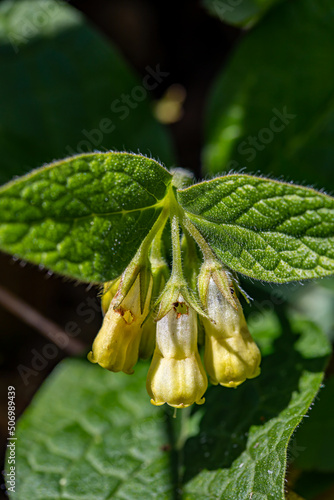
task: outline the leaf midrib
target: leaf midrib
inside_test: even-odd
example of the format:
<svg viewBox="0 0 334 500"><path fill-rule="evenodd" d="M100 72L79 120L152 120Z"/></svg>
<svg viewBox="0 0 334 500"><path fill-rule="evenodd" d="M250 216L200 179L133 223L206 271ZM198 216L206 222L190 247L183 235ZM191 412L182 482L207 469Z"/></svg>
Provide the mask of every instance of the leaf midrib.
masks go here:
<svg viewBox="0 0 334 500"><path fill-rule="evenodd" d="M297 271L305 271L305 268L299 267L294 267L288 262L282 258L281 252L271 246L263 237L264 233L280 234L284 236L288 236L285 233L281 233L276 231L255 231L251 229L244 228L256 234L260 238L263 240L267 247L274 251L278 255L279 261L274 268L269 270L262 265L252 254L245 246L242 246L242 251L246 252L251 258L255 260L258 265L266 272L276 273L274 272L278 267L280 263L288 264L291 268ZM307 247L310 252L315 253L318 257L327 257L326 255L315 251L308 246L306 242L299 240L297 237L288 235L289 237L295 240L295 241L299 241L300 245L299 246L303 245ZM328 270L324 268L318 263L315 266L307 270L317 272L316 269L319 267L328 273ZM221 224L221 226L229 227L241 227L233 224ZM215 224L204 218L206 223ZM238 241L237 243L241 248L241 245ZM327 238L321 238L324 239L329 239Z"/></svg>
<svg viewBox="0 0 334 500"><path fill-rule="evenodd" d="M277 228L261 230L256 227L256 221L254 221L254 228L245 225L239 224L235 221L236 222L219 222L210 220L204 216L199 214L195 214L185 209L186 213L191 215L191 217L212 225L223 227L233 227L241 229L252 232L259 236L264 233L268 233L277 234L297 240L301 239L299 238L311 237L310 235L304 234L293 235L285 233L277 229ZM304 211L303 214L295 215L289 217L283 221L278 224L280 225L294 218L302 217L309 211L315 211L323 209L325 207L318 207L320 208L310 210L310 209ZM331 236L322 237L318 236L317 237L311 236L314 238L325 239L329 239ZM313 226L307 229L308 230L323 222L318 222ZM245 215L245 211L242 215ZM334 238L334 232L333 235Z"/></svg>
<svg viewBox="0 0 334 500"><path fill-rule="evenodd" d="M59 217L49 216L46 214L39 219L30 219L25 221L15 220L8 221L0 223L0 227L7 224L39 224L44 222L48 220L54 221L60 223L74 223L85 219L89 219L97 217L105 218L117 215L125 216L125 215L130 213L141 212L152 209L157 210L163 207L164 203L164 198L156 204L140 208L129 210L123 210L115 212L96 213L92 213L88 215L73 217L63 218Z"/></svg>

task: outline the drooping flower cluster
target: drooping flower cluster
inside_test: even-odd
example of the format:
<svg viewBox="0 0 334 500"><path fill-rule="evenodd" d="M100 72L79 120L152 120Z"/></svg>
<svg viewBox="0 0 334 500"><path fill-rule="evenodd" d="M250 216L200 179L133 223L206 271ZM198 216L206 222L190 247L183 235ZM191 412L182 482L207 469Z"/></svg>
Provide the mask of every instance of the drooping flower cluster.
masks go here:
<svg viewBox="0 0 334 500"><path fill-rule="evenodd" d="M260 375L260 352L249 332L239 299L236 294L236 281L215 257L205 260L197 274L197 291L192 290L182 273L181 247L174 252L179 254L177 264L173 254L173 267L170 277L168 266L159 252L151 255L151 260L146 256L140 265L136 262L131 263L120 278L106 285L102 299L102 305L105 315L102 327L87 358L114 372L122 371L131 375L138 358L148 359L153 355L147 378L147 391L153 404L158 406L166 403L176 408L185 408L195 403L204 404L204 395L208 385L207 372L211 383L234 388L246 380ZM198 323L204 328L204 355L202 364L198 341Z"/></svg>

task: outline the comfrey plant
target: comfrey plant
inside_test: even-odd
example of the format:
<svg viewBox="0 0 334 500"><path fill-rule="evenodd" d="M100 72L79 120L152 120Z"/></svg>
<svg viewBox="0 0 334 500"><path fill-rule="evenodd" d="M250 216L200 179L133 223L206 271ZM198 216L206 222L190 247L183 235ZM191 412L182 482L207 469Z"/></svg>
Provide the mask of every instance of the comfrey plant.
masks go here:
<svg viewBox="0 0 334 500"><path fill-rule="evenodd" d="M198 351L198 325L204 329L205 337L200 343L204 343L204 365L212 383L234 388L248 378L253 378L260 373L260 353L248 330L241 306L236 294L238 287L237 280L216 257L203 237L187 217L184 211L175 199L175 187L172 182L161 214L123 274L113 282L106 284L103 299L103 307L106 313L102 327L93 345L93 349L89 356L90 361L115 372L133 373L133 368L139 357L147 358L153 356L147 379L147 389L153 404L158 406L166 403L177 408L184 408L194 403L201 404L205 402L203 397L208 385L207 377ZM163 231L168 218L171 218L171 232L173 253L171 274L163 255L162 242ZM204 259L201 268L195 243L201 249ZM184 243L181 251L180 225L184 235ZM185 273L182 264L182 252L186 257L184 261ZM187 281L185 274L193 277Z"/></svg>
<svg viewBox="0 0 334 500"><path fill-rule="evenodd" d="M6 185L0 191L1 222L0 245L3 250L51 269L56 272L90 282L103 283L102 305L105 315L102 327L94 342L88 359L111 371L132 374L139 357L146 359L153 356L147 379L147 390L154 405L168 404L176 408L186 408L194 403L202 404L208 384L207 373L211 383L233 388L260 374L260 352L249 332L239 299L240 295L248 296L239 286L237 272L255 279L280 283L330 275L334 273L333 234L334 199L312 189L263 178L240 174L229 175L192 185L189 173L182 170L169 171L157 162L140 155L111 152L81 155L44 167ZM204 348L203 363L200 354L202 344ZM172 246L172 258L167 256Z"/></svg>
<svg viewBox="0 0 334 500"><path fill-rule="evenodd" d="M39 329L48 339L45 344L24 335L29 332L2 315L2 381L8 384L8 401L1 414L4 432L8 408L7 457L4 464L6 485L10 500L84 499L105 500L296 500L334 497L334 378L332 349L334 316L334 279L320 279L334 275L334 198L307 185L333 192L332 166L334 162L333 122L334 34L333 2L329 0L201 0L194 2L71 2L56 0L4 0L0 2L0 153L0 250L10 255L1 257L0 304ZM74 293L61 279L42 280L54 273L82 284ZM190 173L170 166L200 167L196 172L207 180L197 183ZM72 312L52 302L70 292ZM35 299L16 299L15 292L31 289ZM30 170L65 156L71 156L24 175ZM128 22L135 18L136 27L128 37ZM36 264L38 268L19 270L27 261ZM47 378L31 401L32 394L48 372ZM137 151L149 156L115 151Z"/></svg>

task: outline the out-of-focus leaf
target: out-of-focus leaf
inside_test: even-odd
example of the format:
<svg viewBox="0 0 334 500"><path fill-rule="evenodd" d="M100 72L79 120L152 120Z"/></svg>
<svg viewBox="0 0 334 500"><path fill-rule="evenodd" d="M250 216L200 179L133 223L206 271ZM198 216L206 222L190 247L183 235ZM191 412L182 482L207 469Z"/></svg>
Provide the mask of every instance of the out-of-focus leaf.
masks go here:
<svg viewBox="0 0 334 500"><path fill-rule="evenodd" d="M232 169L237 170L244 167L251 172L259 171L314 184L319 188L334 189L334 178L332 174L334 161L334 93L333 89L334 69L333 49L334 41L334 18L332 0L295 0L284 2L268 13L252 31L245 35L214 86L207 123L206 144L204 150L204 162L207 173L215 173Z"/></svg>
<svg viewBox="0 0 334 500"><path fill-rule="evenodd" d="M237 26L243 26L256 23L274 4L281 0L202 0L204 7L206 7L211 14L217 17L223 22Z"/></svg>
<svg viewBox="0 0 334 500"><path fill-rule="evenodd" d="M10 495L11 500L62 500L73 498L80 500L116 500L163 499L179 498L207 500L222 499L244 500L253 497L265 500L283 500L287 445L292 434L311 404L322 380L324 366L330 349L326 338L311 326L292 322L292 333L287 323L279 339L274 327L267 330L268 340L275 338L275 352L264 358L261 376L235 390L219 387L209 388L205 405L195 408L188 421L182 409L174 420L150 404L145 389L146 365L139 365L134 375L113 374L83 361L68 360L58 367L42 388L17 426L17 492ZM178 437L174 432L180 426Z"/></svg>
<svg viewBox="0 0 334 500"><path fill-rule="evenodd" d="M78 500L137 499L151 500L158 498L166 500L171 498L173 486L170 480L168 462L170 453L162 449L168 443L163 412L150 405L145 388L146 365L137 367L135 375L114 374L91 365L86 361L67 360L60 365L44 385L19 424L17 436L21 444L17 448L17 477L16 492L9 495L12 500L57 500L74 498Z"/></svg>
<svg viewBox="0 0 334 500"><path fill-rule="evenodd" d="M325 381L324 387L319 393L316 399L314 407L305 421L298 430L291 444L291 449L301 450L293 459L293 466L305 470L311 470L321 472L334 472L334 376Z"/></svg>
<svg viewBox="0 0 334 500"><path fill-rule="evenodd" d="M332 278L316 282L309 283L306 287L301 286L289 297L291 310L295 311L318 324L332 342L334 339L334 291L331 287L331 282L334 283L334 279Z"/></svg>
<svg viewBox="0 0 334 500"><path fill-rule="evenodd" d="M0 4L0 65L1 69L0 92L0 184L10 179L15 175L21 175L45 163L74 154L98 150L127 150L160 157L162 161L168 164L172 162L170 143L166 132L152 116L148 89L157 88L167 76L160 66L147 68L147 73L141 81L128 66L116 49L95 30L87 24L83 16L64 2L53 0L6 0Z"/></svg>
<svg viewBox="0 0 334 500"><path fill-rule="evenodd" d="M184 466L185 496L186 500L223 500L227 499L242 500L251 498L265 500L284 500L287 447L292 434L308 410L319 388L323 375L323 371L330 348L325 336L311 323L301 323L292 319L290 332L288 324L284 325L283 334L275 342L275 352L263 359L261 375L256 379L249 381L235 391L220 387L213 388L209 391L203 411L203 416L199 423L199 433L186 441ZM268 329L268 337L276 335L275 329Z"/></svg>

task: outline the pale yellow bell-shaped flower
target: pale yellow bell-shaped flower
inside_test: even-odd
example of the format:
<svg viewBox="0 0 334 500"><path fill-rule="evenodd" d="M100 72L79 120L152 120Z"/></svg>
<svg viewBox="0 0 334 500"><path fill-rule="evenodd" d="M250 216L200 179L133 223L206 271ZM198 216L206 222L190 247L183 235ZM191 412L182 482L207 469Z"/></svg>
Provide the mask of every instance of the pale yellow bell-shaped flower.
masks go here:
<svg viewBox="0 0 334 500"><path fill-rule="evenodd" d="M194 403L201 404L205 401L203 396L207 388L207 378L199 356L197 345L197 321L196 312L184 302L183 298L180 294L178 301L164 317L157 322L156 345L151 365L148 374L146 387L151 398L151 403L158 406L165 403L177 408L186 408Z"/></svg>
<svg viewBox="0 0 334 500"><path fill-rule="evenodd" d="M140 274L138 274L132 286L119 306L116 306L117 302L117 294L110 304L107 312L104 318L102 326L93 344L92 350L87 357L92 363L97 363L104 368L115 372L122 371L129 374L133 373L133 368L138 359L138 354L139 346L142 330L142 324L149 311L153 279L151 278L148 287L143 311L141 311L140 294Z"/></svg>
<svg viewBox="0 0 334 500"><path fill-rule="evenodd" d="M256 377L260 374L260 368L261 354L248 329L241 305L237 297L234 297L235 307L227 300L219 290L213 279L210 278L207 293L207 308L208 314L212 321L205 318L202 319L205 330L205 350L204 359L205 367L210 377L210 382L216 385L220 384L227 387L236 387L246 380Z"/></svg>
<svg viewBox="0 0 334 500"><path fill-rule="evenodd" d="M104 315L106 314L109 308L110 304L116 293L118 289L119 285L121 281L121 277L118 278L111 282L107 282L104 284L103 291L101 298L101 305L102 311Z"/></svg>

